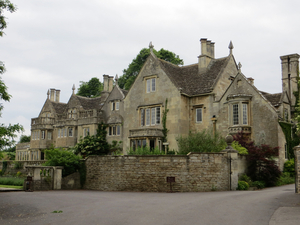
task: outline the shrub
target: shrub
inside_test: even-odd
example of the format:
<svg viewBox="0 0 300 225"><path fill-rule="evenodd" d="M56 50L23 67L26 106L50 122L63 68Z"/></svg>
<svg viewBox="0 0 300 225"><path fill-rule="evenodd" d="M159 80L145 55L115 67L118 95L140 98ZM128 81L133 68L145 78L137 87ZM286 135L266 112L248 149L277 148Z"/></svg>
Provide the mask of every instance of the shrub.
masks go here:
<svg viewBox="0 0 300 225"><path fill-rule="evenodd" d="M295 160L293 159L291 159L287 161L284 163L284 172L288 172L291 176L295 176Z"/></svg>
<svg viewBox="0 0 300 225"><path fill-rule="evenodd" d="M0 168L0 176L4 175L3 174L2 170Z"/></svg>
<svg viewBox="0 0 300 225"><path fill-rule="evenodd" d="M190 152L219 152L224 149L225 149L227 145L225 140L219 133L213 134L212 130L204 130L200 132L192 132L190 131L188 136L186 137L181 136L176 139L178 144L179 155L180 154L187 154Z"/></svg>
<svg viewBox="0 0 300 225"><path fill-rule="evenodd" d="M232 143L232 147L236 150L237 150L239 154L246 155L248 155L248 150L240 144L239 143L238 141L233 141Z"/></svg>
<svg viewBox="0 0 300 225"><path fill-rule="evenodd" d="M252 186L254 187L258 187L256 188L261 189L265 188L266 184L265 186L265 182L261 181L256 181L252 182Z"/></svg>
<svg viewBox="0 0 300 225"><path fill-rule="evenodd" d="M237 190L248 190L249 188L249 184L247 182L243 181L238 181L238 186Z"/></svg>
<svg viewBox="0 0 300 225"><path fill-rule="evenodd" d="M238 141L240 144L248 150L247 160L248 166L248 171L247 175L253 180L264 181L266 186L275 186L277 181L281 174L281 173L274 159L274 157L278 156L278 152L279 148L277 147L274 148L267 145L256 146L253 141L250 141L247 135L241 132L234 136L234 140Z"/></svg>
<svg viewBox="0 0 300 225"><path fill-rule="evenodd" d="M290 173L286 172L282 173L282 174L277 181L276 186L279 186L289 184L295 183L295 178L290 176Z"/></svg>
<svg viewBox="0 0 300 225"><path fill-rule="evenodd" d="M239 177L239 181L244 181L248 183L250 187L252 185L252 181L250 177L245 174L244 174Z"/></svg>
<svg viewBox="0 0 300 225"><path fill-rule="evenodd" d="M16 174L17 177L20 177L22 174L19 170Z"/></svg>
<svg viewBox="0 0 300 225"><path fill-rule="evenodd" d="M0 184L5 185L19 186L23 186L24 181L25 180L21 178L9 177L0 177Z"/></svg>
<svg viewBox="0 0 300 225"><path fill-rule="evenodd" d="M62 172L62 176L64 177L73 173L80 169L80 161L81 157L76 155L70 151L61 149L53 149L49 150L45 150L46 157L47 161L42 165L49 166L63 166L64 168Z"/></svg>
<svg viewBox="0 0 300 225"><path fill-rule="evenodd" d="M23 164L21 162L17 161L15 161L14 164L14 169L22 169L23 168Z"/></svg>
<svg viewBox="0 0 300 225"><path fill-rule="evenodd" d="M148 146L144 147L137 147L134 151L131 147L127 152L127 154L130 155L164 155L166 154L162 151L158 149L160 148L157 147L151 150Z"/></svg>

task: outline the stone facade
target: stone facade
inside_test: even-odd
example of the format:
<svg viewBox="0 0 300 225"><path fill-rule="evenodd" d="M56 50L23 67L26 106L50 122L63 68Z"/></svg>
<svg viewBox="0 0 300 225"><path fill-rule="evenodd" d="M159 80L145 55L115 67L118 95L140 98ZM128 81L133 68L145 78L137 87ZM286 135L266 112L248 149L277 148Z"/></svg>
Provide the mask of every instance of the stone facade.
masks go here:
<svg viewBox="0 0 300 225"><path fill-rule="evenodd" d="M238 175L245 172L242 159L238 157L237 153L225 153L214 153L192 154L185 156L94 156L89 156L86 160L87 176L84 188L87 189L107 191L140 191L163 192L170 191L170 185L166 180L167 177L175 177L175 183L172 183L172 190L178 192L201 191L209 191L216 190L221 191L230 190L236 190L237 186Z"/></svg>
<svg viewBox="0 0 300 225"><path fill-rule="evenodd" d="M187 136L190 131L201 131L205 129L214 129L225 136L229 133L234 134L241 131L248 134L256 144L266 144L280 147L279 158L279 165L282 170L286 155L286 140L278 121L284 121L290 124L294 112L295 100L293 93L298 91L298 87L294 81L298 79L299 54L281 56L282 68L282 92L275 94L271 94L255 89L253 78L246 78L241 71L241 65L237 65L233 52L233 44L229 44L229 54L221 58L215 58L214 49L214 43L206 39L201 39L201 53L198 57L198 62L194 64L185 66L178 66L157 58L153 53L152 44L150 48L150 54L129 91L122 90L118 85L118 78L113 87L113 76L103 75L104 90L99 98L86 98L75 95L75 86L67 104L59 102L60 90L50 89L46 101L38 117L32 119L30 148L22 146L17 149L17 160L39 160L44 158L43 150L51 146L67 148L73 146L83 137L88 134L96 134L97 124L101 122L108 124L107 130L108 134L107 139L111 144L113 141L122 142L120 146L125 154L129 148L145 146L162 149L163 143L167 141L170 150L178 150L176 139L180 136ZM167 109L166 128L169 130L167 140L164 141L162 117Z"/></svg>

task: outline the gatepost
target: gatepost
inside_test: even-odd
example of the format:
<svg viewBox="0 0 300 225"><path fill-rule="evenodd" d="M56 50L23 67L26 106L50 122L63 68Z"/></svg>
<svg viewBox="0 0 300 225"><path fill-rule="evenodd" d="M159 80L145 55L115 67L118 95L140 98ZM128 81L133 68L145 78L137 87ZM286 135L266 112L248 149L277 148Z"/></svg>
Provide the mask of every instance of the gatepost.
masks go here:
<svg viewBox="0 0 300 225"><path fill-rule="evenodd" d="M295 163L295 191L296 193L300 193L300 143L299 145L294 147Z"/></svg>
<svg viewBox="0 0 300 225"><path fill-rule="evenodd" d="M227 155L229 166L229 190L235 191L237 189L238 185L238 151L232 148L233 137L231 135L227 135L225 139L227 143L227 145L226 149L225 149L220 152L224 152L228 154Z"/></svg>

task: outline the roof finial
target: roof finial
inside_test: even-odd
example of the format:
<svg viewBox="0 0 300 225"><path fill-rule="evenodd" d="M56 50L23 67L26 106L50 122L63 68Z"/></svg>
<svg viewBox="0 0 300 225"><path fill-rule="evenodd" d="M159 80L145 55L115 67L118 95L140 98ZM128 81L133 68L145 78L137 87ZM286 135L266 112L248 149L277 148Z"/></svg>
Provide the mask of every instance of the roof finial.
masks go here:
<svg viewBox="0 0 300 225"><path fill-rule="evenodd" d="M49 95L50 95L49 89L48 88L47 95L47 99L49 99Z"/></svg>
<svg viewBox="0 0 300 225"><path fill-rule="evenodd" d="M73 94L75 94L75 84L73 84L72 91Z"/></svg>
<svg viewBox="0 0 300 225"><path fill-rule="evenodd" d="M230 50L230 54L232 54L232 50L234 47L232 43L232 42L231 40L228 47Z"/></svg>
<svg viewBox="0 0 300 225"><path fill-rule="evenodd" d="M239 61L238 66L238 71L241 72L241 69L242 65Z"/></svg>
<svg viewBox="0 0 300 225"><path fill-rule="evenodd" d="M149 44L150 52L154 53L153 52L154 45L152 43L152 40Z"/></svg>
<svg viewBox="0 0 300 225"><path fill-rule="evenodd" d="M117 73L115 79L116 85L118 85L118 75Z"/></svg>

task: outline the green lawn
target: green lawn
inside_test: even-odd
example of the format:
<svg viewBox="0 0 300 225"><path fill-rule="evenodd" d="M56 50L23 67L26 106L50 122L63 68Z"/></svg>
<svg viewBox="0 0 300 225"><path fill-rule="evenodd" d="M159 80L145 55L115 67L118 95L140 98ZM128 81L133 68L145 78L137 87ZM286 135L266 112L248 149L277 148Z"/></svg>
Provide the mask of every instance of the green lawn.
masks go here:
<svg viewBox="0 0 300 225"><path fill-rule="evenodd" d="M23 186L17 186L5 185L1 185L0 183L0 189L1 187L4 188L10 188L19 189L23 189Z"/></svg>

